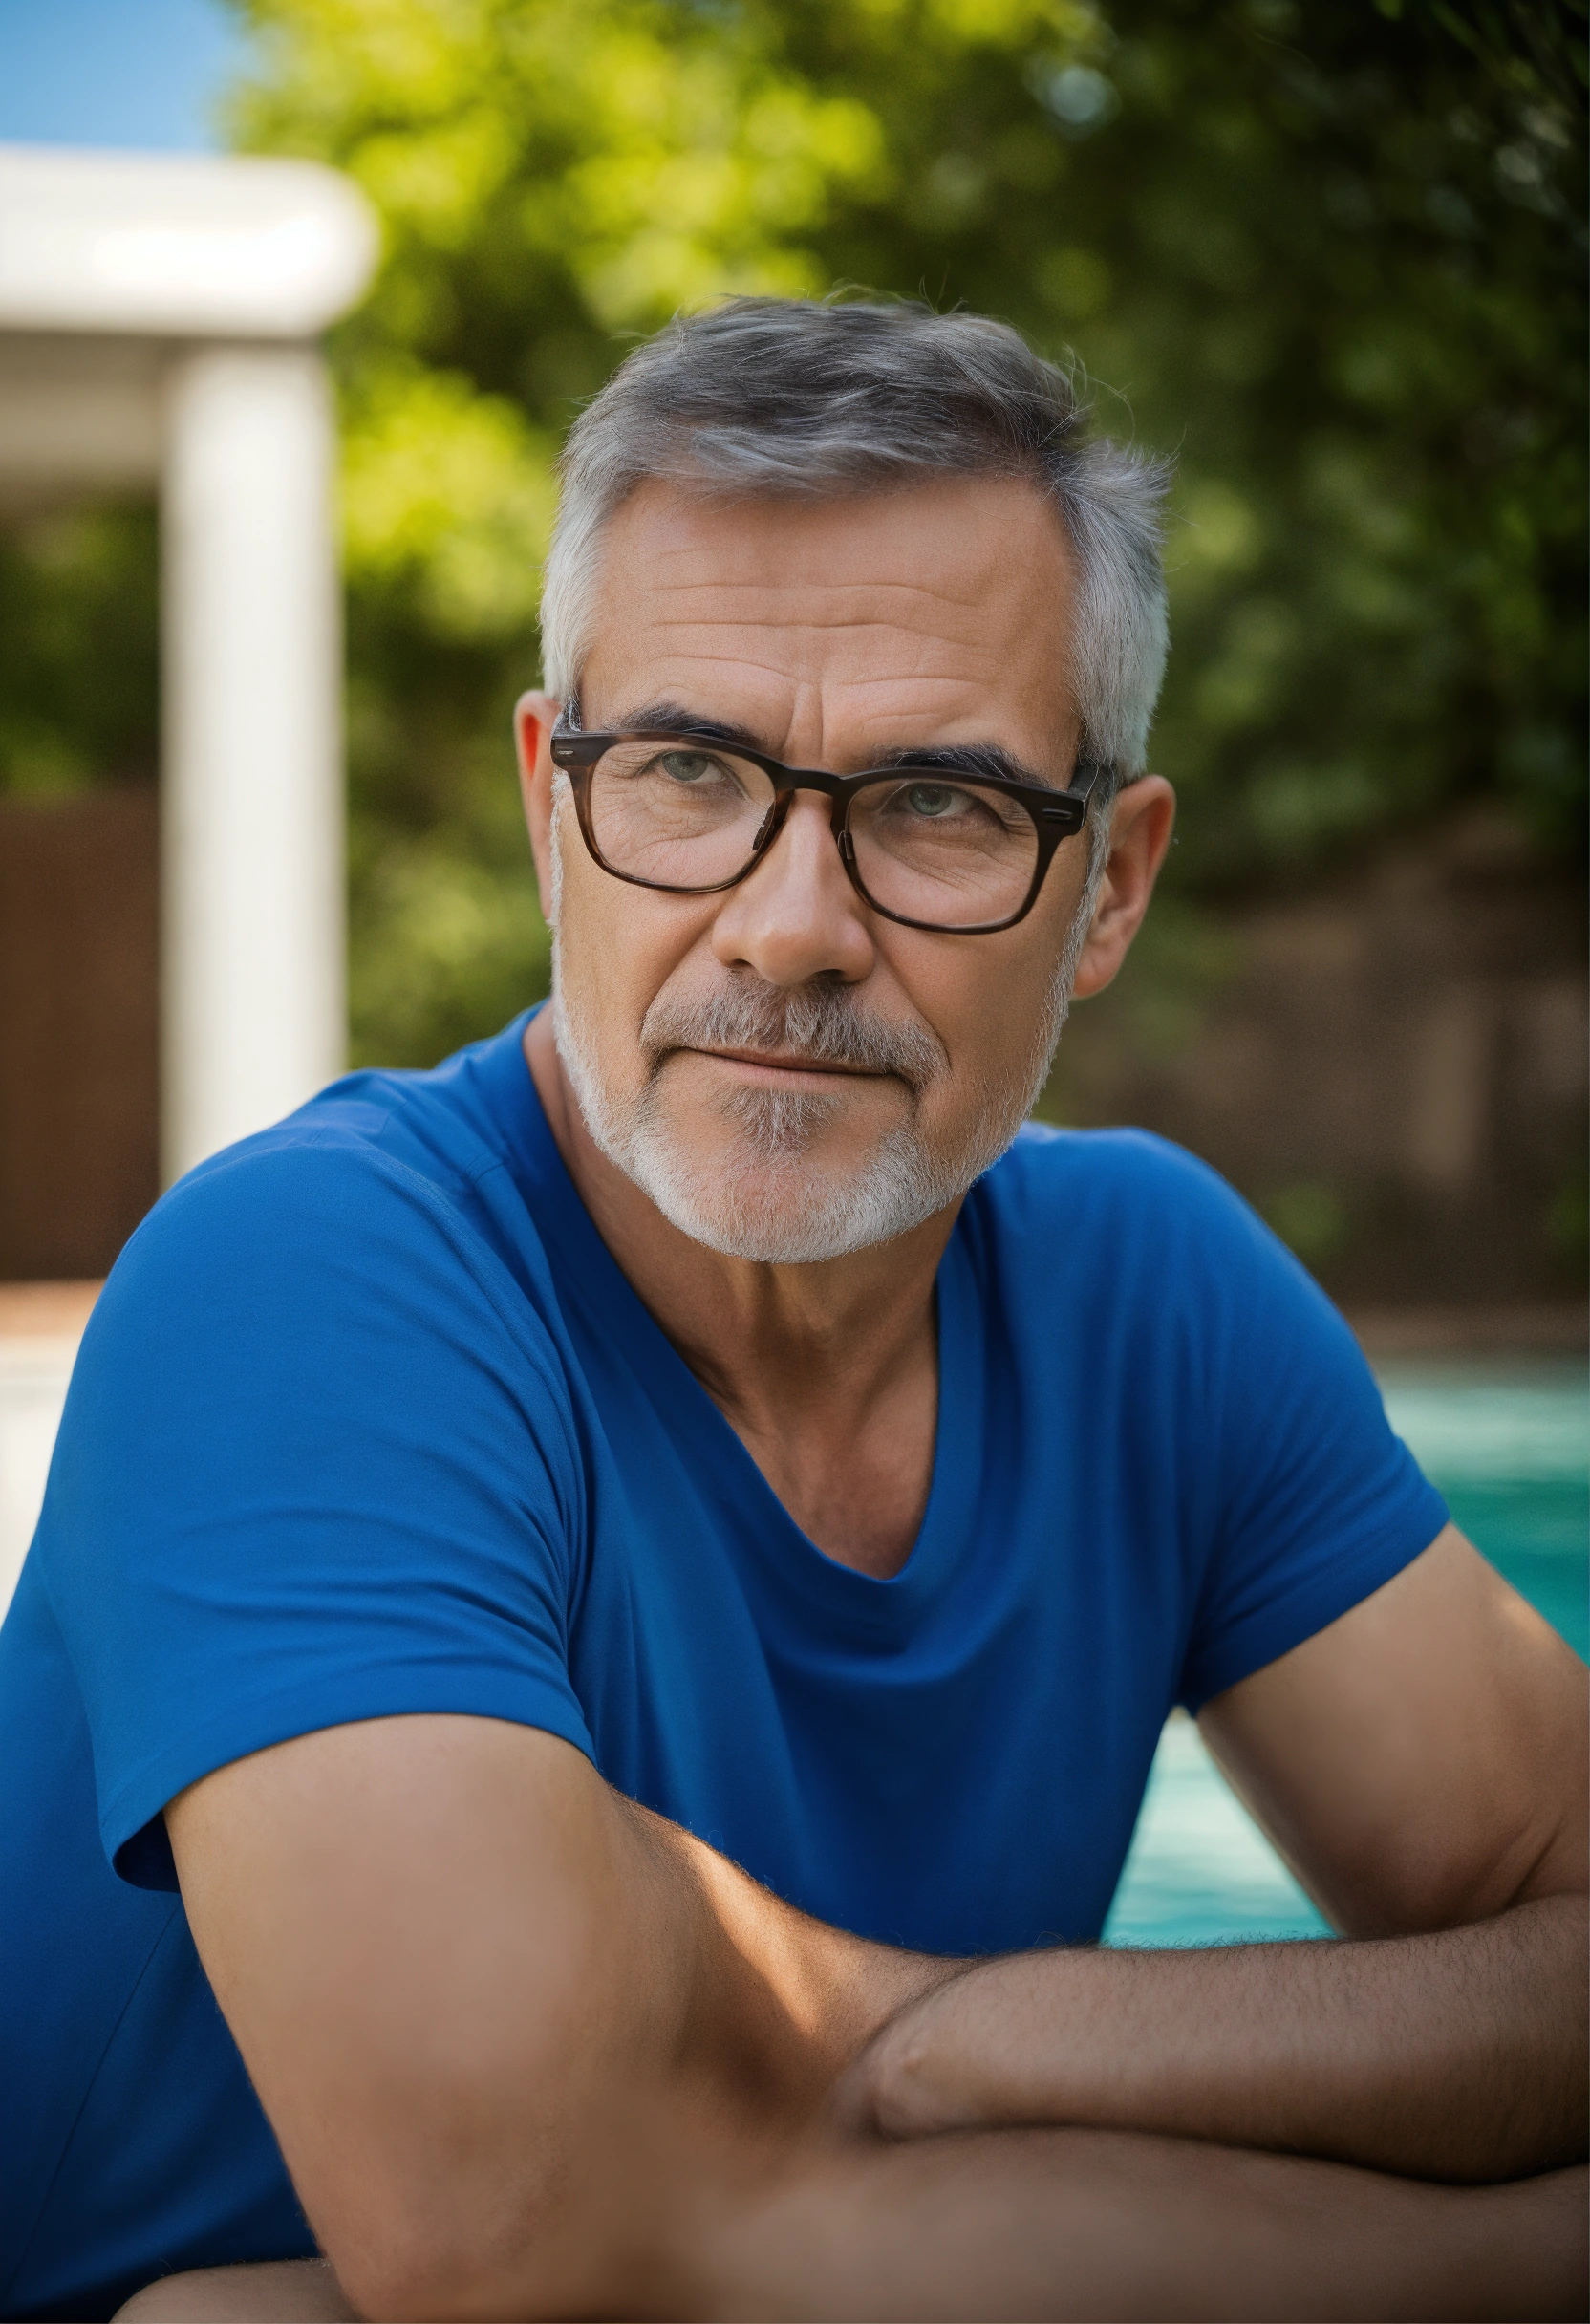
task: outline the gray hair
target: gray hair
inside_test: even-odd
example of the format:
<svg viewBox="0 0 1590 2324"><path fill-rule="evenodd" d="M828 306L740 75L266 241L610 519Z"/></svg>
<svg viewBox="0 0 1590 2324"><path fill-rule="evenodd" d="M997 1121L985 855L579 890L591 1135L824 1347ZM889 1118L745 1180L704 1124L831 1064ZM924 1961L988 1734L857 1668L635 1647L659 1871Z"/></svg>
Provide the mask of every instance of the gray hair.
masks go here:
<svg viewBox="0 0 1590 2324"><path fill-rule="evenodd" d="M873 491L936 473L1027 477L1055 503L1077 560L1078 600L1068 672L1084 724L1081 753L1110 771L1094 797L1141 772L1169 643L1159 538L1170 465L1085 433L1089 415L1065 374L1038 356L1012 328L974 314L938 314L921 304L740 298L673 323L634 350L574 422L561 460L561 500L545 572L540 626L548 691L573 704L594 612L602 528L642 481L658 478L716 492L802 495Z"/></svg>

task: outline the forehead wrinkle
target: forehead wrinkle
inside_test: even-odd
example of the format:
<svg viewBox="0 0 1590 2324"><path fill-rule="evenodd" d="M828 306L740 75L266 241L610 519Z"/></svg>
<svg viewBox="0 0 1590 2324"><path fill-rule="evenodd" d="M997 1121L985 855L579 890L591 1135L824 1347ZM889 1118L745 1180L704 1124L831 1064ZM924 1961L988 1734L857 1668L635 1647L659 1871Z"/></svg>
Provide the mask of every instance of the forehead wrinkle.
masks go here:
<svg viewBox="0 0 1590 2324"><path fill-rule="evenodd" d="M757 578L741 579L720 572L698 579L655 579L656 592L677 595L728 594L738 599L806 597L838 598L859 594L885 598L926 599L935 604L948 604L959 608L979 607L986 601L986 590L977 585L978 576L968 576L968 590L964 594L939 583L889 576L846 579L787 577L774 582Z"/></svg>
<svg viewBox="0 0 1590 2324"><path fill-rule="evenodd" d="M761 660L751 656L707 650L660 655L658 658L661 668L684 666L692 670L722 667L733 673L770 680L784 688L803 683L785 665Z"/></svg>
<svg viewBox="0 0 1590 2324"><path fill-rule="evenodd" d="M894 727L966 725L999 729L1011 723L993 683L973 674L899 666L890 673L844 673L811 666L797 658L782 665L744 661L731 656L710 661L654 664L647 675L664 682L644 686L653 696L665 692L763 729L819 726L838 732L870 731L883 724ZM624 688L632 699L642 682Z"/></svg>
<svg viewBox="0 0 1590 2324"><path fill-rule="evenodd" d="M816 682L809 672L793 670L787 663L754 655L705 647L699 649L660 651L654 659L656 669L722 669L788 685L810 685ZM885 674L835 671L824 672L825 681L846 691L892 687L904 683L943 687L964 686L975 681L974 673L911 666ZM979 663L989 656L979 648L976 657ZM633 684L652 683L637 677Z"/></svg>
<svg viewBox="0 0 1590 2324"><path fill-rule="evenodd" d="M887 623L838 622L826 627L730 622L700 628L689 623L660 623L636 637L637 658L692 667L720 665L806 681L818 678L829 685L953 684L1003 688L1007 638L993 629L972 639L920 628L902 629ZM857 645L880 636L895 648L895 667L883 672L849 671L830 656L847 639ZM728 652L723 639L758 640L762 651ZM781 641L787 650L774 660Z"/></svg>
<svg viewBox="0 0 1590 2324"><path fill-rule="evenodd" d="M814 509L702 505L683 486L648 484L615 515L603 574L606 622L631 633L677 628L686 623L735 631L761 626L823 633L941 630L948 619L958 629L970 619L974 638L946 638L950 646L977 644L977 636L1066 626L1074 593L1074 560L1054 508L1021 479L934 480Z"/></svg>
<svg viewBox="0 0 1590 2324"><path fill-rule="evenodd" d="M747 705L741 698L710 705L715 710L736 709L743 714L736 721L747 731L766 735L775 720L786 730L806 709L825 729L834 723L895 727L937 718L987 720L987 701L966 702L968 692L985 693L973 674L904 669L888 675L826 673L823 677L737 655L708 653L663 660L644 678L637 677L625 684L625 699L655 701L682 698L710 717L709 704L701 699L703 681L697 673L728 672L739 688L749 684L758 695L766 687L779 699L764 710ZM902 707L900 691L910 687L911 708ZM952 699L941 709L937 700L946 695Z"/></svg>
<svg viewBox="0 0 1590 2324"><path fill-rule="evenodd" d="M831 618L770 621L758 619L755 615L728 616L698 622L689 616L654 619L642 629L663 636L681 632L692 633L698 631L758 632L782 631L792 634L841 635L845 634L869 635L882 631L916 639L937 635L941 642L964 646L970 651L980 651L981 639L951 638L922 626L898 624L882 617L872 618L848 617L836 613Z"/></svg>

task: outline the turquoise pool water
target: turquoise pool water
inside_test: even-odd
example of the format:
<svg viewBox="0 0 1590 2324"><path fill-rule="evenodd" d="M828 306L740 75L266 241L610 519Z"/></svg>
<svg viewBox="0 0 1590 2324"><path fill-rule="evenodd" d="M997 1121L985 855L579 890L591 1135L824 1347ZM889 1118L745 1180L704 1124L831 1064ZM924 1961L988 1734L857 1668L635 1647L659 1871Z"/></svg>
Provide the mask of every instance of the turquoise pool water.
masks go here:
<svg viewBox="0 0 1590 2324"><path fill-rule="evenodd" d="M1590 1659L1590 1373L1582 1364L1544 1363L1384 1367L1381 1382L1390 1418L1449 1502L1455 1522L1583 1657ZM1190 1721L1177 1717L1165 1731L1104 1941L1123 1945L1180 1945L1327 1934L1326 1925L1223 1782Z"/></svg>

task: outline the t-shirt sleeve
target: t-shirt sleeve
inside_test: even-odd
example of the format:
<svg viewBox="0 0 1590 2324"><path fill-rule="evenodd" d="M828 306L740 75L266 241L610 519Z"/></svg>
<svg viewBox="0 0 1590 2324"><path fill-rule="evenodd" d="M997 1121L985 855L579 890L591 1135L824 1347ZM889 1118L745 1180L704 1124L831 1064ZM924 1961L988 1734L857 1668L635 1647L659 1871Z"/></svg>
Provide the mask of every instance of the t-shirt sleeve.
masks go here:
<svg viewBox="0 0 1590 2324"><path fill-rule="evenodd" d="M567 1666L582 1491L569 1388L549 1328L438 1187L378 1152L302 1137L255 1141L207 1166L166 1196L124 1251L90 1321L64 1411L35 1551L78 1681L92 1735L102 1840L118 1872L140 1886L176 1885L161 1811L179 1791L223 1764L306 1732L383 1715L466 1712L544 1728L594 1755Z"/></svg>
<svg viewBox="0 0 1590 2324"><path fill-rule="evenodd" d="M1379 1388L1348 1325L1302 1267L1231 1190L1195 1164L1201 1185L1187 1214L1199 1246L1184 1279L1196 1287L1184 1354L1189 1421L1203 1441L1189 1449L1189 1468L1201 1478L1203 1553L1179 1696L1191 1711L1321 1630L1389 1581L1432 1542L1448 1519L1445 1503L1388 1424Z"/></svg>

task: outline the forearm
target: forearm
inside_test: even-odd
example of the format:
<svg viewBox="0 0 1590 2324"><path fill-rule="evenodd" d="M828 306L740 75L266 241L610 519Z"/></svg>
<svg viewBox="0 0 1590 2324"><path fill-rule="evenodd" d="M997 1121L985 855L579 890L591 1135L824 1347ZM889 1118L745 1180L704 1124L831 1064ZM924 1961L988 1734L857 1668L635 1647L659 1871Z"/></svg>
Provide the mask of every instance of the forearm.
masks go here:
<svg viewBox="0 0 1590 2324"><path fill-rule="evenodd" d="M849 2146L807 2163L690 2229L697 2275L689 2313L705 2317L826 2318L1239 2319L1510 2319L1582 2316L1586 2294L1585 2173L1580 2169L1508 2186L1462 2189L1389 2178L1336 2164L1119 2133L1032 2130L947 2136L905 2146Z"/></svg>
<svg viewBox="0 0 1590 2324"><path fill-rule="evenodd" d="M1462 2190L1397 2181L1335 2165L1118 2134L1029 2131L953 2137L901 2148L847 2142L798 2152L758 2182L682 2186L657 2248L635 2268L627 2288L582 2286L580 2313L647 2317L851 2319L1362 2319L1523 2320L1583 2316L1585 2304L1585 2174L1579 2170L1507 2187ZM208 2271L155 2284L122 2312L145 2324L225 2318L238 2324L354 2315L327 2270L302 2263ZM544 2306L468 2313L571 2313Z"/></svg>
<svg viewBox="0 0 1590 2324"><path fill-rule="evenodd" d="M849 2095L855 2110L896 2138L956 2127L1046 2122L1134 2129L1341 2159L1386 2170L1460 2181L1498 2181L1579 2161L1585 2152L1586 2067L1584 1902L1553 1898L1454 1931L1379 1942L1225 1947L1194 1952L1060 1951L979 1966L892 2022L855 2069Z"/></svg>

